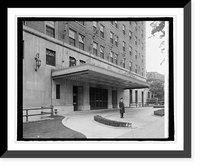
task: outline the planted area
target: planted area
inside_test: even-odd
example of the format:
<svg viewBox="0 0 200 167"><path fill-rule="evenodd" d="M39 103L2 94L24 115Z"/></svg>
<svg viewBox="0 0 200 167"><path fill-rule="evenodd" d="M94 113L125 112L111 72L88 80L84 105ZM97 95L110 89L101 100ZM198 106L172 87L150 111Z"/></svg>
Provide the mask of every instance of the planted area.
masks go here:
<svg viewBox="0 0 200 167"><path fill-rule="evenodd" d="M126 122L117 121L113 120L110 120L98 115L96 115L95 117L94 115L94 120L97 122L107 125L117 127L131 127L132 125L132 123Z"/></svg>
<svg viewBox="0 0 200 167"><path fill-rule="evenodd" d="M154 115L163 116L164 116L164 109L162 109L154 111Z"/></svg>

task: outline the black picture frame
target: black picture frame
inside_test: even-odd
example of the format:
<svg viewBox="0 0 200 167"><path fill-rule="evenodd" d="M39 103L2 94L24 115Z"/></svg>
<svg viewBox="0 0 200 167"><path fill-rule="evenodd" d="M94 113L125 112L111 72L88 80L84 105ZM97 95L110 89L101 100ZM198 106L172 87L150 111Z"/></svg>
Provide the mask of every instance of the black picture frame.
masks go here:
<svg viewBox="0 0 200 167"><path fill-rule="evenodd" d="M191 1L187 1L187 3L183 3L178 5L178 6L162 4L164 5L158 7L160 8L172 7L174 8L183 8L184 12L184 121L184 150L180 150L156 151L152 150L144 151L143 150L137 151L130 150L108 151L109 150L101 151L97 150L93 151L82 150L78 151L32 151L31 150L27 151L19 151L21 150L14 151L8 150L8 130L7 119L8 119L6 110L2 113L2 117L5 121L1 123L4 130L1 136L1 150L0 154L1 158L191 158ZM5 87L7 87L7 83L5 83ZM5 96L7 98L7 91ZM137 7L143 7L142 5ZM152 7L154 6L149 6Z"/></svg>

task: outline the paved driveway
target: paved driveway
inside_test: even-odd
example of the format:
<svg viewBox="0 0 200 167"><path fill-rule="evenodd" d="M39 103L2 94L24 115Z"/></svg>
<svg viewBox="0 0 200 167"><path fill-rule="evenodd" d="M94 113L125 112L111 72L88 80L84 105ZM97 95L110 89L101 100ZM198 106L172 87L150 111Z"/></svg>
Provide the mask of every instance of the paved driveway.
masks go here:
<svg viewBox="0 0 200 167"><path fill-rule="evenodd" d="M119 111L118 109L106 110L98 110L84 111L80 111L72 112L66 115L64 115L65 117L62 121L63 125L69 128L79 132L83 134L88 138L100 138L98 139L105 138L159 138L163 138L164 136L164 117L156 116L153 115L153 111L158 109L156 109L151 107L145 107L141 108L126 108L125 118L121 119L120 116ZM108 119L122 121L129 122L133 123L131 128L121 127L114 127L101 124L94 121L94 117L95 115L99 115Z"/></svg>

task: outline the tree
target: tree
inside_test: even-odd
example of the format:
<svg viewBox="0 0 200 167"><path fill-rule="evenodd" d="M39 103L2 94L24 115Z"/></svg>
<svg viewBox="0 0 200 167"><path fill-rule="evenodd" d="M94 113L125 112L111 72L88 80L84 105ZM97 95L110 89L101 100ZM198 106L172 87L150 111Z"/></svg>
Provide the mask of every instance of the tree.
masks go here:
<svg viewBox="0 0 200 167"><path fill-rule="evenodd" d="M154 38L156 34L160 34L160 36L159 36L161 40L165 35L165 28L164 30L165 26L165 21L153 21L150 25L152 28L151 32L151 36L148 38ZM165 41L163 40L160 44L159 48L161 48L161 52L163 53L165 49Z"/></svg>
<svg viewBox="0 0 200 167"><path fill-rule="evenodd" d="M150 92L152 92L154 98L162 99L164 96L164 85L162 81L156 80L154 82L153 80L150 84L150 89L149 87Z"/></svg>

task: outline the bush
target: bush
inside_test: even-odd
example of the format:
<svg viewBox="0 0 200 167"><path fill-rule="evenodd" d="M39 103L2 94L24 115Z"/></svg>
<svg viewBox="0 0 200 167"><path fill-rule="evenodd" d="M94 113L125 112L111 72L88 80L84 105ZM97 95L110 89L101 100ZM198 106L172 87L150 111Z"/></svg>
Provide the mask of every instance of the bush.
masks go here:
<svg viewBox="0 0 200 167"><path fill-rule="evenodd" d="M164 116L164 109L162 109L154 111L154 115L163 116Z"/></svg>
<svg viewBox="0 0 200 167"><path fill-rule="evenodd" d="M94 115L94 120L100 123L111 126L118 127L130 127L133 125L131 123L125 122L116 121L107 119L101 116L97 115L95 117Z"/></svg>

